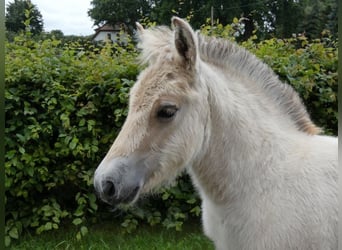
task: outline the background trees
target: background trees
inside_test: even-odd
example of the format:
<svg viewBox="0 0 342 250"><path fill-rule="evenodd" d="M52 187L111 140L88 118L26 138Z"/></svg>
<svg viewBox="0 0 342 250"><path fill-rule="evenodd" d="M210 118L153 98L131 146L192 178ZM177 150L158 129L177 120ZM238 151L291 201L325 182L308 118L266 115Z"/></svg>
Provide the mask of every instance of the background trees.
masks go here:
<svg viewBox="0 0 342 250"><path fill-rule="evenodd" d="M275 37L290 37L294 33L305 33L306 36L310 38L315 38L320 37L321 32L325 29L329 29L331 33L337 35L337 0L298 0L300 1L292 0L291 1L283 0L279 2L274 1L271 5L271 10L275 17L273 23Z"/></svg>
<svg viewBox="0 0 342 250"><path fill-rule="evenodd" d="M36 5L32 4L30 0L14 0L14 2L8 4L6 8L6 19L5 23L7 31L18 32L25 29L26 25L25 26L25 21L29 20L29 25L27 26L33 34L40 34L43 30L43 18Z"/></svg>
<svg viewBox="0 0 342 250"><path fill-rule="evenodd" d="M142 18L150 12L151 8L147 0L127 0L123 1L115 0L92 0L91 2L92 8L88 11L88 15L94 20L94 25L103 25L104 23L108 23L114 25L118 23L122 23L126 24L129 28L133 29L134 25L136 21Z"/></svg>
<svg viewBox="0 0 342 250"><path fill-rule="evenodd" d="M319 37L321 33L324 29L329 29L333 34L337 34L337 0L281 0L277 1L269 0L260 0L256 1L248 0L213 0L209 1L201 0L194 0L190 1L180 0L136 0L122 1L94 0L91 2L92 6L88 13L93 20L95 25L102 24L108 22L112 24L119 22L125 23L129 25L132 30L134 27L134 22L144 17L159 24L169 24L171 16L176 15L188 18L193 27L197 29L209 18L213 17L214 21L224 25L232 23L234 17L240 19L242 29L241 32L241 39L246 40L252 35L254 30L258 29L258 37L263 38L267 38L275 36L279 38L287 38L298 33L305 33L308 37L313 38Z"/></svg>

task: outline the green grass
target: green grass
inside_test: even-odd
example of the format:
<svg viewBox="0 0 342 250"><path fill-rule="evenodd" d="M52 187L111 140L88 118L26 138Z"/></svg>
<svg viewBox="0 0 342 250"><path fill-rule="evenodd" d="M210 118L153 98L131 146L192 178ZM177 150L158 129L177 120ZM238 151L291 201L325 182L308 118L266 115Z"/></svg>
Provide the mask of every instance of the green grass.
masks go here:
<svg viewBox="0 0 342 250"><path fill-rule="evenodd" d="M89 233L80 240L76 240L76 233L75 229L62 229L55 231L44 233L40 235L32 235L28 234L23 237L21 241L11 247L11 249L21 250L22 249L48 250L53 249L70 249L81 250L85 249L98 250L114 249L121 250L197 250L214 250L213 244L203 235L201 226L197 224L185 225L182 232L177 232L173 229L166 229L160 226L151 227L149 226L140 226L135 232L128 234L123 232L119 225L111 223L105 223L89 227Z"/></svg>

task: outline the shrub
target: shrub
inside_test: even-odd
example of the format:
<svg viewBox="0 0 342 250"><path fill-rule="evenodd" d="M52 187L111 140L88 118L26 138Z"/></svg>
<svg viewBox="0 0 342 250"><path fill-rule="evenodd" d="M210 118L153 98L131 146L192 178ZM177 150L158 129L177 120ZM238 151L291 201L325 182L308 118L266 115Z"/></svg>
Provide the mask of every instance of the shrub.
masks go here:
<svg viewBox="0 0 342 250"><path fill-rule="evenodd" d="M34 230L38 233L59 228L68 222L80 228L76 238L81 238L87 231L87 223L95 221L108 212L105 206L98 207L92 185L93 172L110 147L121 127L127 114L127 105L128 93L135 80L139 70L136 61L137 53L132 42L125 47L109 45L99 49L88 43L86 51L79 43L63 44L57 39L45 39L39 42L33 40L29 34L23 34L15 37L13 43L6 42L5 105L6 118L5 139L6 151L5 155L6 219L6 246L14 239L18 239L24 230ZM309 41L303 37L286 40L272 39L260 42L252 39L242 44L270 65L284 81L288 82L300 93L314 120L330 134L337 134L337 54L336 43L328 37L321 40ZM180 231L183 223L191 217L198 217L200 213L199 199L191 184L188 176L184 175L177 179L177 185L161 190L159 195L143 200L135 207L122 214L122 227L128 232L133 231L143 221L151 225L160 224ZM229 36L232 31L231 27L218 26L216 30L223 37ZM202 31L208 33L209 28L205 25Z"/></svg>
<svg viewBox="0 0 342 250"><path fill-rule="evenodd" d="M138 71L135 52L131 47L124 48L107 46L99 50L94 47L92 52L81 50L76 43L63 47L59 46L61 41L48 39L40 42L35 42L25 35L19 35L13 43L6 43L6 89L5 93L6 105L5 171L6 175L6 244L19 237L22 229L35 228L37 233L58 228L67 219L80 227L97 209L96 199L92 186L92 178L94 169L102 158L121 127L127 112L128 91L134 81Z"/></svg>

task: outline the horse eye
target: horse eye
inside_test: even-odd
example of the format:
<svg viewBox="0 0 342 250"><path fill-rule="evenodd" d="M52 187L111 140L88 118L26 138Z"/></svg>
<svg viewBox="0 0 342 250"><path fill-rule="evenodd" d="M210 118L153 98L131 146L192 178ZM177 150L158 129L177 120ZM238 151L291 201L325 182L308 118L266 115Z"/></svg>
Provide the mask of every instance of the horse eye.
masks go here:
<svg viewBox="0 0 342 250"><path fill-rule="evenodd" d="M157 117L162 120L168 120L175 116L175 115L178 110L178 108L174 105L165 105L167 106L162 106L158 111L157 113Z"/></svg>

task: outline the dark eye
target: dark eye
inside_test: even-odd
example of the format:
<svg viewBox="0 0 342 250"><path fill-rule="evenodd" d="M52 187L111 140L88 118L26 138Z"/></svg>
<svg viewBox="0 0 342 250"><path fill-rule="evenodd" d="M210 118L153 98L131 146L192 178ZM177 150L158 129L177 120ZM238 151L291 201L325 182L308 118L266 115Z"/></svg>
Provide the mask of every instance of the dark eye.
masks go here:
<svg viewBox="0 0 342 250"><path fill-rule="evenodd" d="M174 105L167 105L160 107L160 108L157 112L157 117L161 120L165 120L165 121L170 119L175 116L175 115L178 110L178 108Z"/></svg>

